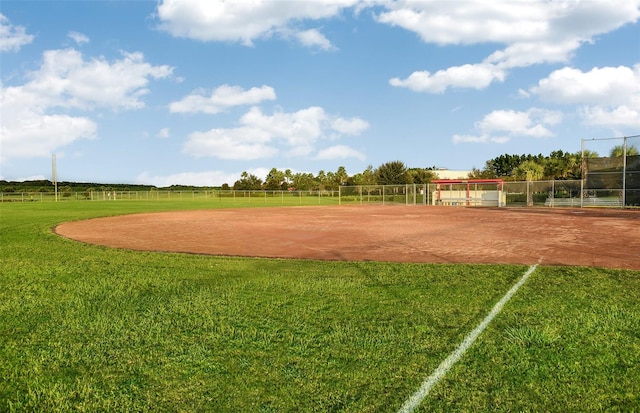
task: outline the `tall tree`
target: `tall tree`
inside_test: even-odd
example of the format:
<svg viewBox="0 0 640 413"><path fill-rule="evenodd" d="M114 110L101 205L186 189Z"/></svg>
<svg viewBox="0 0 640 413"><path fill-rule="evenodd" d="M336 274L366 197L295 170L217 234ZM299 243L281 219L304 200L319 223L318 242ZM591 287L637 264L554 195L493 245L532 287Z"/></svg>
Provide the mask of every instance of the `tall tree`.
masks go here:
<svg viewBox="0 0 640 413"><path fill-rule="evenodd" d="M319 190L323 190L327 189L328 184L328 180L327 175L324 170L320 170L317 175L315 179Z"/></svg>
<svg viewBox="0 0 640 413"><path fill-rule="evenodd" d="M543 161L544 171L544 179L574 179L579 176L580 154L574 154L560 150L549 153L551 154Z"/></svg>
<svg viewBox="0 0 640 413"><path fill-rule="evenodd" d="M362 173L358 173L354 175L352 180L354 185L376 185L376 177L375 172L372 165L368 165L366 169Z"/></svg>
<svg viewBox="0 0 640 413"><path fill-rule="evenodd" d="M539 163L534 160L524 160L514 171L514 175L516 179L529 181L533 181L542 179L544 172L544 167Z"/></svg>
<svg viewBox="0 0 640 413"><path fill-rule="evenodd" d="M338 185L342 185L346 183L349 177L345 167L344 166L340 166L336 172L334 177Z"/></svg>
<svg viewBox="0 0 640 413"><path fill-rule="evenodd" d="M265 180L264 189L269 190L279 190L283 189L283 185L287 186L286 185L285 178L285 173L281 171L276 168L272 168L269 172Z"/></svg>
<svg viewBox="0 0 640 413"><path fill-rule="evenodd" d="M429 168L411 168L407 171L409 178L407 183L422 184L429 184L432 180L437 179L437 173Z"/></svg>
<svg viewBox="0 0 640 413"><path fill-rule="evenodd" d="M620 145L613 147L610 153L610 157L620 157L624 156L624 147L623 145ZM639 154L638 149L634 146L632 145L627 147L626 151L626 155L629 156L636 156Z"/></svg>
<svg viewBox="0 0 640 413"><path fill-rule="evenodd" d="M309 173L295 173L292 178L292 184L295 189L300 190L310 190L314 188L316 184L313 174Z"/></svg>
<svg viewBox="0 0 640 413"><path fill-rule="evenodd" d="M405 184L409 183L408 180L407 168L403 162L399 161L392 161L381 165L377 168L376 173L377 183L381 185L392 185Z"/></svg>
<svg viewBox="0 0 640 413"><path fill-rule="evenodd" d="M241 173L241 178L235 182L233 186L234 190L257 190L261 189L262 185L262 180L253 174L249 174L249 173L245 171Z"/></svg>
<svg viewBox="0 0 640 413"><path fill-rule="evenodd" d="M284 173L284 180L287 187L288 188L290 187L293 179L293 174L291 170L290 169L286 169Z"/></svg>

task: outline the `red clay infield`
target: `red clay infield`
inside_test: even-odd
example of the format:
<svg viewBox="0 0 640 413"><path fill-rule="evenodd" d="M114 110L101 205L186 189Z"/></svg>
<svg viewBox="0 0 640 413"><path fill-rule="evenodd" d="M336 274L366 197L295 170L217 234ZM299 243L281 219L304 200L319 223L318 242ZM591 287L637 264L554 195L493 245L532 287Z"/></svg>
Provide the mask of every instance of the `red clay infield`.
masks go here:
<svg viewBox="0 0 640 413"><path fill-rule="evenodd" d="M137 214L64 223L56 227L55 232L62 236L89 243L126 249L238 256L334 260L454 263L497 263L589 266L640 270L640 211L587 209L559 209L541 208L501 209L416 206L337 206L333 207L283 207L228 209Z"/></svg>

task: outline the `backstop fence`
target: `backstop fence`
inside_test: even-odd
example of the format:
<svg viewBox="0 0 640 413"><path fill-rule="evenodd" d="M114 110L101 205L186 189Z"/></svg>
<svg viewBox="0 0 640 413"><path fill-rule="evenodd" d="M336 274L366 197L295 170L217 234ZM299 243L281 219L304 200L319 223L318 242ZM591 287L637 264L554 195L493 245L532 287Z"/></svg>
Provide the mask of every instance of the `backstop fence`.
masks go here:
<svg viewBox="0 0 640 413"><path fill-rule="evenodd" d="M582 203L595 202L608 203L614 206L640 207L640 155L638 151L640 140L640 135L628 137L582 139ZM600 157L592 156L604 145L611 146L611 140L618 143L610 153L608 157Z"/></svg>

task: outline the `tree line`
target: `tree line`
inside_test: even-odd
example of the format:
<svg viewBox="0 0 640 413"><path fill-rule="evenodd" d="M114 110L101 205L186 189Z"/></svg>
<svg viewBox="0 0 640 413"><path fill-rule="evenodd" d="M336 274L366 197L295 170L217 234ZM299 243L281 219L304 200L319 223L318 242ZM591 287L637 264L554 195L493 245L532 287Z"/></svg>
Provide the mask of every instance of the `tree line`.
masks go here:
<svg viewBox="0 0 640 413"><path fill-rule="evenodd" d="M331 190L343 185L382 185L427 184L438 177L437 167L417 168L409 168L400 160L383 163L375 169L371 164L362 172L349 177L342 165L334 172L319 171L317 175L310 173L293 173L288 169L284 171L272 168L264 180L253 174L243 172L232 188L236 190L284 190L288 189L305 190ZM541 155L522 155L504 154L487 161L483 169L474 168L468 175L468 179L503 179L507 181L563 180L582 179L582 152L571 153L558 150L552 152L547 156ZM621 157L624 151L622 146L616 146L611 150L610 157ZM639 150L632 146L627 148L627 156L637 156ZM585 151L585 158L599 158L598 152ZM222 189L232 189L227 185Z"/></svg>
<svg viewBox="0 0 640 413"><path fill-rule="evenodd" d="M438 170L435 166L422 168L418 167L409 167L402 161L396 160L381 164L375 169L371 164L363 171L350 176L342 165L335 172L320 170L317 174L272 168L264 179L246 171L242 172L240 178L231 186L225 183L220 189L250 190L337 190L339 186L374 185L427 184L438 177ZM500 178L508 181L537 180L558 180L581 179L582 173L582 152L571 153L558 150L552 152L547 156L526 154L520 155L504 154L487 161L482 169L474 168L468 175L468 179L491 179ZM60 192L121 191L150 191L160 189L178 191L205 189L215 189L212 187L205 187L174 185L164 188L158 188L152 185L79 183L69 182L58 182ZM46 180L17 182L1 180L0 189L4 192L49 192L53 190L51 181ZM624 150L622 146L616 146L610 151L609 157L618 157L623 155ZM627 149L627 156L635 156L639 154L636 147L630 145ZM598 154L592 151L585 151L585 158L598 158Z"/></svg>

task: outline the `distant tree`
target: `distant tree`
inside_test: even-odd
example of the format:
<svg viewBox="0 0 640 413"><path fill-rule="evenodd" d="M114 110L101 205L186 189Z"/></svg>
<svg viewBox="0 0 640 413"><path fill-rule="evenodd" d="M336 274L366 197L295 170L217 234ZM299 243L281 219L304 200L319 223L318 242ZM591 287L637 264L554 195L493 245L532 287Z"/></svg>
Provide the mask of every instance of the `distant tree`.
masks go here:
<svg viewBox="0 0 640 413"><path fill-rule="evenodd" d="M323 190L328 189L330 188L330 184L329 179L327 174L324 170L320 170L317 175L315 179L319 190Z"/></svg>
<svg viewBox="0 0 640 413"><path fill-rule="evenodd" d="M368 165L366 169L361 173L355 174L352 179L354 185L374 185L377 183L376 179L376 175L372 165Z"/></svg>
<svg viewBox="0 0 640 413"><path fill-rule="evenodd" d="M623 145L620 145L613 147L610 153L610 157L622 157L624 154L624 147ZM628 146L626 150L626 155L629 156L636 156L639 154L638 149L634 146Z"/></svg>
<svg viewBox="0 0 640 413"><path fill-rule="evenodd" d="M506 178L512 176L514 169L524 160L518 155L504 154L490 160L486 161L484 169L481 173L487 177L494 178Z"/></svg>
<svg viewBox="0 0 640 413"><path fill-rule="evenodd" d="M284 183L287 189L288 188L290 187L293 180L293 174L291 170L290 169L286 169L284 172Z"/></svg>
<svg viewBox="0 0 640 413"><path fill-rule="evenodd" d="M550 152L549 158L548 156L543 164L544 168L544 178L552 180L559 179L577 179L580 175L580 153L574 153L564 152L561 150Z"/></svg>
<svg viewBox="0 0 640 413"><path fill-rule="evenodd" d="M221 187L221 189L226 191L230 190L230 187L228 183L223 183Z"/></svg>
<svg viewBox="0 0 640 413"><path fill-rule="evenodd" d="M494 172L489 168L484 168L486 169L481 170L477 168L473 168L471 172L469 173L468 178L473 179L491 179L496 178L496 176Z"/></svg>
<svg viewBox="0 0 640 413"><path fill-rule="evenodd" d="M334 178L338 185L342 185L346 183L349 177L349 176L344 166L340 166L336 172L334 176Z"/></svg>
<svg viewBox="0 0 640 413"><path fill-rule="evenodd" d="M399 161L393 161L380 165L376 170L376 179L378 184L383 185L392 185L405 184L409 183L408 180L407 168L403 162Z"/></svg>
<svg viewBox="0 0 640 413"><path fill-rule="evenodd" d="M584 150L584 157L587 158L597 158L600 156L597 152L588 150ZM582 156L582 152L578 152L577 154L580 158Z"/></svg>
<svg viewBox="0 0 640 413"><path fill-rule="evenodd" d="M409 178L407 183L422 184L429 184L432 180L437 179L437 173L431 169L423 168L411 168L407 171Z"/></svg>
<svg viewBox="0 0 640 413"><path fill-rule="evenodd" d="M316 187L316 182L312 173L297 173L292 176L292 185L295 189L300 190L310 190Z"/></svg>
<svg viewBox="0 0 640 413"><path fill-rule="evenodd" d="M241 173L241 178L235 182L233 188L236 190L258 190L262 188L262 180L253 174L249 174L249 173L245 171Z"/></svg>
<svg viewBox="0 0 640 413"><path fill-rule="evenodd" d="M264 189L269 190L277 190L286 189L287 185L285 178L285 173L275 168L272 168L267 175L264 185Z"/></svg>
<svg viewBox="0 0 640 413"><path fill-rule="evenodd" d="M516 179L529 181L533 181L542 179L544 172L544 167L539 163L534 160L524 160L514 171L514 175Z"/></svg>

